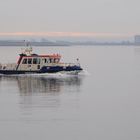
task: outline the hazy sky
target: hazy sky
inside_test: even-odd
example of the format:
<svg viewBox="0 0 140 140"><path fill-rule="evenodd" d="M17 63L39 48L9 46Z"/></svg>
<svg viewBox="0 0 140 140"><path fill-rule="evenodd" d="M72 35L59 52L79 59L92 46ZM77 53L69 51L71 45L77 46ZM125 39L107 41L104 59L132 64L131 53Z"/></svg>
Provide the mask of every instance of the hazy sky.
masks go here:
<svg viewBox="0 0 140 140"><path fill-rule="evenodd" d="M44 32L41 34L48 32L65 32L70 33L76 32L89 33L100 33L104 35L107 34L125 35L136 34L140 33L140 0L0 0L0 33L2 34L5 32L11 33L20 32L28 32L35 33Z"/></svg>

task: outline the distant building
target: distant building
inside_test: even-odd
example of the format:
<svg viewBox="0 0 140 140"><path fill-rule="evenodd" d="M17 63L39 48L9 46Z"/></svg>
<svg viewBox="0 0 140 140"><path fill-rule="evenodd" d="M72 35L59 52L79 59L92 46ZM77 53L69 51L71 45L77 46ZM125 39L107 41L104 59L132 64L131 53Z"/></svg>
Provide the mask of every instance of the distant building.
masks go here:
<svg viewBox="0 0 140 140"><path fill-rule="evenodd" d="M136 35L135 38L135 45L140 45L140 35Z"/></svg>

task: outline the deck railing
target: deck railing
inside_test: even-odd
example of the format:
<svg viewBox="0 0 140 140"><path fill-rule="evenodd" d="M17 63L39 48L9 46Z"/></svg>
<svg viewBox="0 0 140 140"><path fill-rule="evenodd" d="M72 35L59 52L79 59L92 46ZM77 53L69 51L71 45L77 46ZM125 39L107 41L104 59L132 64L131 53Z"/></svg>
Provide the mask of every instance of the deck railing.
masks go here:
<svg viewBox="0 0 140 140"><path fill-rule="evenodd" d="M10 63L6 64L0 64L0 70L16 70L17 64L15 63Z"/></svg>

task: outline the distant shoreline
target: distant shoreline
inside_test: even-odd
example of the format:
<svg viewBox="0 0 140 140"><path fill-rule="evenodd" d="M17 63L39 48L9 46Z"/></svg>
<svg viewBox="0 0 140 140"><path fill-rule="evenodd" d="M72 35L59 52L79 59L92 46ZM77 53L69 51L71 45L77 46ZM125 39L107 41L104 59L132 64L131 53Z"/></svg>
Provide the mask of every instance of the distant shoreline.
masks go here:
<svg viewBox="0 0 140 140"><path fill-rule="evenodd" d="M33 46L45 46L43 47L47 46L45 47L50 46L73 46L75 45L80 46L78 45L82 46L86 45L91 46L113 46L111 45L116 46L140 46L140 44L138 44L131 42L122 42L124 43L120 42L115 43L117 42L109 42L111 43L106 42L100 43L102 42L65 42L61 43L55 42L30 42L30 45ZM26 46L24 42L20 42L8 41L0 41L0 46L20 46L18 47Z"/></svg>

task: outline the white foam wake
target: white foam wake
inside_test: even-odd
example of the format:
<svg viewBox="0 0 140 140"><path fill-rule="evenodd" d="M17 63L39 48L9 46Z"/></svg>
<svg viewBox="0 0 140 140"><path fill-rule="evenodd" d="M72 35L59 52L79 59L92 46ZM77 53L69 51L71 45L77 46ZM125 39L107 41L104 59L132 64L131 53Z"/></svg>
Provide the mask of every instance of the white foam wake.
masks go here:
<svg viewBox="0 0 140 140"><path fill-rule="evenodd" d="M41 73L27 74L20 74L8 75L4 75L0 74L3 76L7 76L10 77L8 76L14 77L12 76L26 77L37 77L52 78L64 78L71 77L80 76L81 77L91 75L87 72L89 71L85 71L86 70L79 72L79 73L75 71L69 72L61 71L63 72L51 73Z"/></svg>

